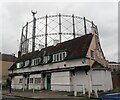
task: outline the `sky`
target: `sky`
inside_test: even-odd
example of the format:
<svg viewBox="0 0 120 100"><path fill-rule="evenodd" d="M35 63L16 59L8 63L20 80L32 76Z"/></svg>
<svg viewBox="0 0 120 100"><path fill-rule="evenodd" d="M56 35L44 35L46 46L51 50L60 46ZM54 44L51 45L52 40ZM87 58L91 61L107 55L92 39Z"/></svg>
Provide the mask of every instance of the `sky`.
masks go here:
<svg viewBox="0 0 120 100"><path fill-rule="evenodd" d="M104 53L107 60L112 61L118 61L118 3L116 2L2 2L0 6L1 13L0 14L0 21L2 22L0 25L0 31L1 29L0 35L1 39L0 40L0 51L2 51L2 53L13 54L13 53L17 55L17 53L19 49L19 42L21 34L22 29L22 25L23 27L27 21L31 21L32 19L31 9L32 10L37 12L36 18L43 16L47 15L45 14L51 15L53 14L54 15L59 13L64 14L70 15L73 14L80 16L84 16L88 19L92 20L98 27L99 32L99 36L102 48Z"/></svg>

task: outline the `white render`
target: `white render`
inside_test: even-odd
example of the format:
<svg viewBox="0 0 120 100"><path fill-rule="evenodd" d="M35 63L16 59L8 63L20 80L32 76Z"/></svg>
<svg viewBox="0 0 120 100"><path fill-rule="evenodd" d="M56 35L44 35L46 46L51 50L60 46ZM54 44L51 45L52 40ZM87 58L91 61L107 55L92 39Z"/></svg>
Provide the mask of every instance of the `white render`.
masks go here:
<svg viewBox="0 0 120 100"><path fill-rule="evenodd" d="M23 79L23 76L15 76L12 80L12 88L15 89L22 89L23 85L22 83L19 83L19 79Z"/></svg>
<svg viewBox="0 0 120 100"><path fill-rule="evenodd" d="M107 70L96 70L92 71L92 84L93 90L97 90L95 89L100 90L107 91L112 89L113 88L112 85L112 80L110 80L111 78L111 72Z"/></svg>
<svg viewBox="0 0 120 100"><path fill-rule="evenodd" d="M84 70L79 70L75 71L75 75L73 75L70 71L56 72L51 72L51 90L66 91L74 91L75 89L76 88L76 92L77 91L83 92L83 90L89 91L90 89L90 76L92 80L91 84L92 86L92 90L100 90L107 91L112 89L112 83L111 72L109 70L101 69L97 69L99 70L94 70L87 72L87 76ZM87 62L87 58L85 59L84 57L84 64L82 63L83 59L78 59L72 60L61 62L50 64L42 66L31 67L29 68L20 69L13 71L13 73L30 72L39 71L49 69L66 68L74 68L74 66L78 66L80 67L88 65ZM42 80L40 84L30 84L29 82L29 89L32 89L39 90L43 88L47 89L47 79L45 76L44 80ZM18 78L22 78L22 76L15 76L15 79L12 80L12 88L17 89L22 89L24 87L26 90L26 85L20 84L14 80ZM42 79L42 78L41 74L33 74L35 75L30 75L29 78L35 78L40 77ZM25 79L25 84L27 84L26 81L28 79ZM74 86L76 85L76 87ZM64 66L65 65L67 66ZM44 81L44 84L43 82Z"/></svg>
<svg viewBox="0 0 120 100"><path fill-rule="evenodd" d="M41 83L37 83L33 82L34 83L29 83L29 87L30 91L31 89L40 90L41 88ZM30 75L29 79L30 77L31 79L32 77L34 82L35 80L34 79L37 78L41 78L41 74L33 74L35 75Z"/></svg>
<svg viewBox="0 0 120 100"><path fill-rule="evenodd" d="M84 70L79 70L75 71L75 75L72 74L71 71L55 72L51 73L51 90L60 91L74 91L75 87L76 84L76 91L81 92L83 92L83 90L89 91L90 87L90 78L88 77L91 77L92 86L92 90L100 90L107 91L112 89L113 88L112 85L111 76L111 72L108 70L100 69L102 70L95 70L97 69L90 71L86 73L85 72ZM21 76L16 76L12 81L12 88L17 89L22 89L24 85L23 84L19 84L18 80L21 78L25 79ZM32 83L34 84L29 83L29 89L33 89L38 90L42 89L42 82L39 84ZM41 74L33 74L35 75L30 75L29 79L30 78L41 78ZM45 89L47 89L47 83L46 85L47 81L45 77ZM26 80L24 80L25 82L26 84ZM91 74L88 73L92 72L91 73Z"/></svg>
<svg viewBox="0 0 120 100"><path fill-rule="evenodd" d="M72 85L70 81L70 72L69 71L65 71L63 72L53 72L51 76L51 90L64 91L71 91L71 87Z"/></svg>

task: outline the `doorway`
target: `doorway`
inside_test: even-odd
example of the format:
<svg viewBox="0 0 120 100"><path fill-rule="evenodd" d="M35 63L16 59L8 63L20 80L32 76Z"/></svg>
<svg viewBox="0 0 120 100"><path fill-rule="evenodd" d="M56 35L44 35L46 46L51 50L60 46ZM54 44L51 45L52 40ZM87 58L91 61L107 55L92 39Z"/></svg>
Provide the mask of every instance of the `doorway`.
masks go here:
<svg viewBox="0 0 120 100"><path fill-rule="evenodd" d="M47 75L47 90L51 90L51 75Z"/></svg>

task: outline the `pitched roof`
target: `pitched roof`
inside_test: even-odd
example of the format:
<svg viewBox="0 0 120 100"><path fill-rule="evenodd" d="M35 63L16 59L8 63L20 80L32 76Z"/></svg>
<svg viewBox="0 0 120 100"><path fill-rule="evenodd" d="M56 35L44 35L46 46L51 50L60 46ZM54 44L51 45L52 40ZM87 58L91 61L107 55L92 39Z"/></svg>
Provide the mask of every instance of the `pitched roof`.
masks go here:
<svg viewBox="0 0 120 100"><path fill-rule="evenodd" d="M38 50L24 55L19 57L16 62L17 64L17 62L21 62L32 58L39 57L43 56L44 54L48 55L63 51L68 51L69 53L66 59L67 60L78 58L82 58L86 56L88 50L93 36L93 34L89 33L91 34L87 34L80 37L78 37L74 39L60 43L59 43L55 46L50 46L46 48L41 49L41 51L38 51Z"/></svg>
<svg viewBox="0 0 120 100"><path fill-rule="evenodd" d="M38 51L31 52L23 55L19 57L18 58L16 61L16 62L20 62L30 59L37 57L37 56L40 51L36 50Z"/></svg>
<svg viewBox="0 0 120 100"><path fill-rule="evenodd" d="M11 62L15 62L17 58L15 56L8 54L0 54L0 61L6 61Z"/></svg>
<svg viewBox="0 0 120 100"><path fill-rule="evenodd" d="M50 46L46 48L44 48L40 51L38 51L38 50L24 55L19 57L17 61L17 62L24 61L28 59L35 58L33 57L38 57L44 55L44 53L47 54L51 54L66 50L67 52L68 50L69 54L67 58L67 60L75 58L80 58L85 57L87 52L93 36L92 34L88 34L83 36L82 36L71 40L60 43L59 43L55 46Z"/></svg>

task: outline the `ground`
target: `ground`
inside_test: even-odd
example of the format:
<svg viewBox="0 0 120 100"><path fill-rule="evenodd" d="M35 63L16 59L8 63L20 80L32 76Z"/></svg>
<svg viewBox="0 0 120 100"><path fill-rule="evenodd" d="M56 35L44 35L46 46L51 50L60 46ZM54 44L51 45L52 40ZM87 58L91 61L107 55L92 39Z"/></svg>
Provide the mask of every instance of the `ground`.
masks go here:
<svg viewBox="0 0 120 100"><path fill-rule="evenodd" d="M33 94L33 91L24 91L24 92L21 90L12 90L11 94L9 90L10 89L4 89L2 90L3 98L2 100L13 100L11 99L16 100L14 99L18 100L18 99L22 100L20 99L25 100L32 100L30 99L34 100L32 99L47 100L88 100L89 98L86 96L87 97L83 96L75 97L69 92L65 92L51 91L44 90L40 91L35 91ZM95 98L94 99L89 99L91 100L99 100Z"/></svg>

